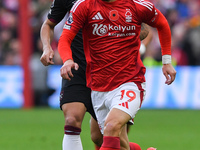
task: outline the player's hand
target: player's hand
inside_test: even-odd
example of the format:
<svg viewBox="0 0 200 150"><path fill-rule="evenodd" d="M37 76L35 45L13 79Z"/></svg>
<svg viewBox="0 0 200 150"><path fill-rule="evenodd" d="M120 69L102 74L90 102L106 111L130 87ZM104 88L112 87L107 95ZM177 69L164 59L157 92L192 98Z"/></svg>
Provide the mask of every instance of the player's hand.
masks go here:
<svg viewBox="0 0 200 150"><path fill-rule="evenodd" d="M73 61L74 60L68 59L70 60L65 61L63 65L60 70L61 77L64 79L66 79L70 81L71 79L72 76L73 78L72 69L78 70L79 67L78 64Z"/></svg>
<svg viewBox="0 0 200 150"><path fill-rule="evenodd" d="M54 64L53 60L54 54L54 52L50 46L48 48L44 48L42 56L41 56L40 60L44 66L53 65Z"/></svg>
<svg viewBox="0 0 200 150"><path fill-rule="evenodd" d="M162 68L163 73L166 78L165 84L171 85L170 84L175 80L176 74L176 72L174 68L171 64L164 64Z"/></svg>

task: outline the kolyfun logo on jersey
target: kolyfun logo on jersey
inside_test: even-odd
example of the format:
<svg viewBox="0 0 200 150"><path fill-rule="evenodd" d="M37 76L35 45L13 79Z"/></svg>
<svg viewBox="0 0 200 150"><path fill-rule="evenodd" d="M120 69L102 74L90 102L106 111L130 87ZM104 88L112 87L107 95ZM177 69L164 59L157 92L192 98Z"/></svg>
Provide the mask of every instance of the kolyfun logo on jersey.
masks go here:
<svg viewBox="0 0 200 150"><path fill-rule="evenodd" d="M128 31L133 31L137 28L134 25L130 26L124 26L120 25L116 26L109 24L110 25L99 24L101 25L97 24L93 24L92 26L94 27L93 31L93 35L97 35L102 36L108 34L108 36L130 36L135 35L134 31L133 33L128 32L130 33L124 33ZM109 33L113 31L119 31L119 33Z"/></svg>

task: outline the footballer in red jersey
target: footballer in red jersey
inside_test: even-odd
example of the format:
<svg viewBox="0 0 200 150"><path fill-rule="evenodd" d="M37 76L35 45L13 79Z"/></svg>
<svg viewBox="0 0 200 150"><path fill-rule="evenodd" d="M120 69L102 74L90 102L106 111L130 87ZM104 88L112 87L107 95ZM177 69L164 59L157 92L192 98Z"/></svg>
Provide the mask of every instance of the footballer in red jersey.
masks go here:
<svg viewBox="0 0 200 150"><path fill-rule="evenodd" d="M101 134L99 129L91 102L91 92L90 88L86 87L86 76L85 78L86 62L85 57L83 49L82 32L80 30L74 39L71 45L72 52L72 56L75 62L79 64L79 71L73 71L74 77L71 81L65 80L67 79L62 79L62 88L60 94L60 107L63 112L65 120L64 133L63 142L62 140L63 145L62 149L65 150L67 149L80 150L82 149L82 145L80 136L81 126L83 120L84 114L88 111L92 116L90 121L91 137L92 141L96 144L95 149L98 150L98 148L102 144L103 138L102 134ZM75 2L75 0L54 0L49 11L48 16L44 22L41 28L41 39L43 46L43 53L40 60L46 66L54 64L53 60L54 52L51 47L50 43L52 36L50 35L54 32L54 28L66 15L67 17L71 8ZM141 40L145 38L148 34L147 26L143 24L142 29L140 36ZM137 143L130 143L130 148L136 147Z"/></svg>
<svg viewBox="0 0 200 150"><path fill-rule="evenodd" d="M145 94L145 79L144 75L146 70L140 58L139 52L140 42L139 34L140 35L142 21L143 22L159 30L158 31L162 52L163 66L163 73L166 78L166 84L171 84L175 79L176 72L171 64L171 32L167 20L159 10L155 8L153 4L147 1L141 0L110 0L106 1L98 0L78 0L72 8L68 19L62 33L58 46L59 52L64 63L61 69L61 76L66 79L70 80L73 75L71 69L73 68L78 71L78 64L73 61L72 55L70 47L73 39L77 32L82 28L84 48L87 64L87 69L86 73L87 79L87 84L92 90L92 101L96 116L101 130L104 136L103 146L99 150L111 150L123 148L128 149L128 138L124 131L126 124L130 119L134 118L137 112L140 108ZM121 136L126 140L120 142Z"/></svg>

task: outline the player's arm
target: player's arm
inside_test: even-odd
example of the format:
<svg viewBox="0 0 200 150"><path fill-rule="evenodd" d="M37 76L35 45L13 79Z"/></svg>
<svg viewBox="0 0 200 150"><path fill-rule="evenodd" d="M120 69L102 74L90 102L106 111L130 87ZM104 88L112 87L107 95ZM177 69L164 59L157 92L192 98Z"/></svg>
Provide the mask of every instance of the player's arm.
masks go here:
<svg viewBox="0 0 200 150"><path fill-rule="evenodd" d="M72 41L74 38L76 34L77 33L67 29L63 29L63 31L60 37L58 45L58 51L60 55L62 60L63 60L63 65L60 70L61 77L68 80L71 80L71 77L73 77L72 71L71 70L73 69L78 70L79 67L78 64L73 61L72 54L71 45Z"/></svg>
<svg viewBox="0 0 200 150"><path fill-rule="evenodd" d="M66 14L69 10L70 9L66 9L65 6L72 4L68 1L60 0L54 0L51 5L50 10L48 14L47 18L43 23L40 32L40 38L42 42L43 48L43 53L40 59L43 64L43 65L47 66L53 64L54 64L53 59L54 55L54 51L52 49L51 45L50 45L52 40L53 40L54 27L64 18Z"/></svg>
<svg viewBox="0 0 200 150"><path fill-rule="evenodd" d="M158 33L160 42L162 55L163 69L163 74L164 74L166 78L166 82L165 83L169 85L170 84L175 80L176 72L172 65L171 64L171 33L169 25L166 19L160 11L155 8L153 4L147 1L134 0L136 7L137 11L138 21L146 23L151 26L157 28Z"/></svg>
<svg viewBox="0 0 200 150"><path fill-rule="evenodd" d="M149 30L148 26L144 23L142 23L141 28L140 36L139 36L141 41L145 39L148 35L149 34Z"/></svg>
<svg viewBox="0 0 200 150"><path fill-rule="evenodd" d="M46 19L42 25L40 32L40 36L43 47L43 53L40 59L41 63L46 66L54 64L53 60L54 54L54 52L51 47L51 42L53 38L54 28L56 25L56 23L54 23L48 19Z"/></svg>
<svg viewBox="0 0 200 150"><path fill-rule="evenodd" d="M166 19L162 13L158 10L156 8L156 13L157 11L158 15L157 21L153 22L155 23L150 24L157 29L161 46L162 56L162 60L163 66L162 70L165 77L166 77L166 81L165 83L169 85L170 84L175 80L176 72L171 63L171 33L169 25Z"/></svg>
<svg viewBox="0 0 200 150"><path fill-rule="evenodd" d="M146 52L146 48L148 44L149 44L152 39L152 33L149 26L147 24L143 23L142 22L140 36L140 40L142 41L140 46L139 53L140 51L140 55L142 55Z"/></svg>

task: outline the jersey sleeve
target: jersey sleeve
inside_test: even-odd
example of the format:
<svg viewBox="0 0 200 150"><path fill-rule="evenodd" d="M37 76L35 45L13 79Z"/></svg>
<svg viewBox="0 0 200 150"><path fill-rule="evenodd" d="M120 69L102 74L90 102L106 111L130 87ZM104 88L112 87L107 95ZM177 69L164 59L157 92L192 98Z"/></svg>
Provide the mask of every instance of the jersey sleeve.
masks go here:
<svg viewBox="0 0 200 150"><path fill-rule="evenodd" d="M78 0L73 6L70 11L69 17L68 18L65 24L64 29L70 30L75 33L76 33L84 26L86 18L87 18L87 5L85 0Z"/></svg>
<svg viewBox="0 0 200 150"><path fill-rule="evenodd" d="M157 11L155 7L151 2L144 0L133 0L135 3L137 11L137 13L139 20L142 23L143 22L150 25L155 22L157 21L158 15Z"/></svg>
<svg viewBox="0 0 200 150"><path fill-rule="evenodd" d="M63 64L66 60L70 59L74 59L72 57L71 45L72 41L73 40L75 36L78 32L84 25L85 21L87 17L87 8L85 4L85 0L78 0L74 5L71 10L68 18L63 28L63 31L60 37L58 45L58 51L60 55L63 62Z"/></svg>
<svg viewBox="0 0 200 150"><path fill-rule="evenodd" d="M160 42L161 46L161 49L162 55L171 55L171 31L167 20L162 13L158 10L157 9L158 16L157 21L152 23L151 26L156 28L158 32Z"/></svg>
<svg viewBox="0 0 200 150"><path fill-rule="evenodd" d="M48 16L47 16L49 20L55 23L59 23L65 16L70 10L73 5L71 1L71 4L69 0L54 0L51 5L50 10L48 13ZM65 7L66 6L68 7Z"/></svg>

